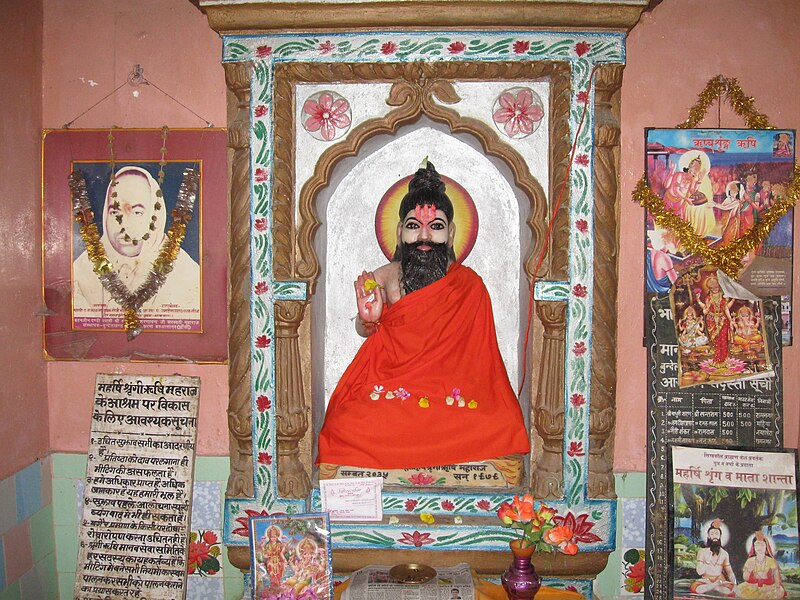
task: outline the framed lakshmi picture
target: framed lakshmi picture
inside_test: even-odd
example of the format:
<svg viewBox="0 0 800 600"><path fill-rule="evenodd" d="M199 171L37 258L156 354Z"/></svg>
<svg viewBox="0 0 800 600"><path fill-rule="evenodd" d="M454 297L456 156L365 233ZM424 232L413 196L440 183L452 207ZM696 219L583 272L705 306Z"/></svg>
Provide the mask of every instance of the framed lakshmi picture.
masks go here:
<svg viewBox="0 0 800 600"><path fill-rule="evenodd" d="M685 600L701 598L800 598L800 546L798 541L797 486L797 455L794 449L759 450L672 445L670 449L671 464L669 469L671 550L670 598Z"/></svg>
<svg viewBox="0 0 800 600"><path fill-rule="evenodd" d="M43 132L43 158L44 346L48 358L65 359L129 358L135 360L224 362L227 354L226 308L226 251L227 227L226 156L227 134L223 129L162 129L53 130Z"/></svg>
<svg viewBox="0 0 800 600"><path fill-rule="evenodd" d="M665 208L691 224L700 241L714 250L733 246L764 217L775 204L786 198L792 180L795 157L795 130L713 129L646 129L646 173L649 190L662 199ZM780 296L782 303L782 345L791 345L793 213L790 209L743 259L738 281L757 297ZM646 294L659 294L668 292L681 273L702 259L683 246L671 230L657 226L652 216L647 212L645 225L646 251Z"/></svg>
<svg viewBox="0 0 800 600"><path fill-rule="evenodd" d="M326 513L250 517L250 540L253 599L264 600L289 598L301 600L325 600L333 598L333 585L329 521Z"/></svg>

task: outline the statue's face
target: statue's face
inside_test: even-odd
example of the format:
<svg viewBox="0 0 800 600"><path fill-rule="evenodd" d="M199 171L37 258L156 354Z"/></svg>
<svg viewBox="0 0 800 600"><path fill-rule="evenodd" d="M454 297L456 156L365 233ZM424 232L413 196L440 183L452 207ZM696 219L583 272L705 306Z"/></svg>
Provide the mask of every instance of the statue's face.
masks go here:
<svg viewBox="0 0 800 600"><path fill-rule="evenodd" d="M407 244L423 241L435 244L447 243L448 247L452 247L455 230L454 224L448 222L445 212L437 209L435 213L429 205L418 207L408 212L398 227L398 237L402 243ZM423 244L419 246L419 250L426 251L431 248Z"/></svg>
<svg viewBox="0 0 800 600"><path fill-rule="evenodd" d="M123 175L118 180L115 189L117 196L108 204L108 211L105 221L106 232L113 247L119 254L129 257L134 257L140 254L142 247L142 238L148 232L150 223L150 188L146 179L137 175Z"/></svg>

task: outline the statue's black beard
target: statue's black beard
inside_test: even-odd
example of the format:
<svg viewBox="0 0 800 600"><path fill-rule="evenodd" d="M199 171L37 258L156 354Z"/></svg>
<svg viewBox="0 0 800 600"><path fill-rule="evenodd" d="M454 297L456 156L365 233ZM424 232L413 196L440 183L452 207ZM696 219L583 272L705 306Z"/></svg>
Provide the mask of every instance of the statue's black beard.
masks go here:
<svg viewBox="0 0 800 600"><path fill-rule="evenodd" d="M707 541L707 546L711 551L713 555L718 556L721 548L721 540L711 539L709 538Z"/></svg>
<svg viewBox="0 0 800 600"><path fill-rule="evenodd" d="M405 293L410 293L437 281L446 275L448 267L448 248L447 243L434 243L421 241L407 244L401 244L400 258L401 266L401 285ZM431 250L425 251L417 250L420 245L429 245Z"/></svg>

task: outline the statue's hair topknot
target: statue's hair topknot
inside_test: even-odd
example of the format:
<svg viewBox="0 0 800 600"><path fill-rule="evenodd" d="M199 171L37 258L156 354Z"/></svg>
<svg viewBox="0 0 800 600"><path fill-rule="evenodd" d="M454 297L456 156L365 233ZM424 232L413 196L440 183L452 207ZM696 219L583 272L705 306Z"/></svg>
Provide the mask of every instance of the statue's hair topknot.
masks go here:
<svg viewBox="0 0 800 600"><path fill-rule="evenodd" d="M453 204L445 193L446 187L432 163L427 162L426 166L417 170L409 185L409 190L400 203L399 214L400 220L404 219L408 212L412 210L418 205L422 206L426 204L433 205L444 212L449 222L453 219Z"/></svg>

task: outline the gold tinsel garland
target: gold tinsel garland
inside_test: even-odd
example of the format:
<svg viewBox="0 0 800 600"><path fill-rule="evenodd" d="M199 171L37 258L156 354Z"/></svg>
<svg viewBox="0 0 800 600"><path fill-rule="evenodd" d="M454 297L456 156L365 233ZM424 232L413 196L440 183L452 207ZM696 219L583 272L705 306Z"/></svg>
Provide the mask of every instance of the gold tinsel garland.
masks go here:
<svg viewBox="0 0 800 600"><path fill-rule="evenodd" d="M77 223L90 261L103 286L111 296L124 310L124 326L129 342L142 332L142 326L138 317L138 309L146 302L156 295L170 273L179 254L186 231L186 225L191 219L199 185L199 174L193 169L187 168L184 172L175 207L172 212L173 222L166 232L164 241L145 281L135 292L131 292L120 279L107 255L94 220L83 175L79 172L72 172L68 178L72 196L74 217Z"/></svg>
<svg viewBox="0 0 800 600"><path fill-rule="evenodd" d="M633 192L633 199L649 211L658 225L672 230L680 240L681 245L694 255L700 256L735 279L742 267L742 259L761 244L774 226L786 213L794 207L800 195L800 168L795 166L793 177L785 197L779 198L769 210L759 216L759 222L742 236L722 246L712 248L704 237L699 236L692 225L667 209L663 199L651 191L644 175ZM688 118L676 128L696 128L703 121L712 102L725 96L734 112L743 118L749 129L774 129L766 115L754 109L754 98L746 96L736 80L719 75L708 82L703 91L699 94L697 103L690 109Z"/></svg>

